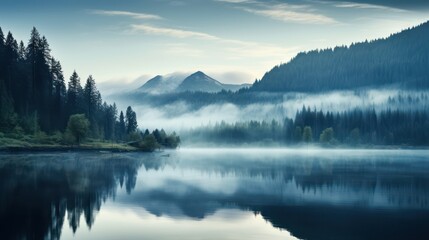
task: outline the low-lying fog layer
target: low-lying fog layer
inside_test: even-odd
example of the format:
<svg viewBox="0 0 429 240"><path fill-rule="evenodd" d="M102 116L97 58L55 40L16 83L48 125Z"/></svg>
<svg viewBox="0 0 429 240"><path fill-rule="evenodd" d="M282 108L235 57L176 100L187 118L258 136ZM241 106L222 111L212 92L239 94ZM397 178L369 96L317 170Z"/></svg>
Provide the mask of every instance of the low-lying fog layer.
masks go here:
<svg viewBox="0 0 429 240"><path fill-rule="evenodd" d="M175 131L180 133L180 131L212 124L223 121L230 123L239 121L262 120L272 121L272 119L281 120L286 117L293 118L298 110L304 106L324 111L342 111L351 110L355 108L373 108L378 111L389 109L429 109L429 92L415 91L387 90L370 90L368 91L340 91L318 94L289 93L283 95L283 101L275 103L256 103L245 105L238 105L230 103L218 103L209 105L196 109L189 103L179 100L171 104L160 106L151 106L144 103L140 105L133 104L123 101L119 101L118 105L120 109L125 109L127 105L132 105L137 114L139 127L143 129L147 129L163 128L169 131Z"/></svg>

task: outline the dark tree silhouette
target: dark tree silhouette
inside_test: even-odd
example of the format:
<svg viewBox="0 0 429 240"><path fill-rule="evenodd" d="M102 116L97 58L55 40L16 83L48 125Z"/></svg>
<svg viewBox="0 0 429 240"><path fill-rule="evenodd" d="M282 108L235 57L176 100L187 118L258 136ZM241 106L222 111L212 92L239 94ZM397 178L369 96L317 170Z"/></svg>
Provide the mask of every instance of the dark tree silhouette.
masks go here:
<svg viewBox="0 0 429 240"><path fill-rule="evenodd" d="M126 126L126 130L128 134L132 133L136 131L138 126L137 123L136 113L132 110L131 106L128 106L127 110L126 111L126 122L125 120Z"/></svg>
<svg viewBox="0 0 429 240"><path fill-rule="evenodd" d="M27 47L21 40L19 44L10 32L5 36L0 27L0 132L7 133L19 133L34 134L42 131L49 134L58 131L64 132L70 116L76 114L84 114L89 121L89 136L95 138L102 138L110 140L123 140L127 132L125 125L126 120L130 122L129 129L133 131L137 131L137 119L134 111L129 112L127 118L117 119L117 110L116 105L102 104L102 97L96 86L94 78L90 75L82 89L80 78L76 71L70 76L67 89L61 63L53 57L47 39L39 33L36 28L32 28Z"/></svg>

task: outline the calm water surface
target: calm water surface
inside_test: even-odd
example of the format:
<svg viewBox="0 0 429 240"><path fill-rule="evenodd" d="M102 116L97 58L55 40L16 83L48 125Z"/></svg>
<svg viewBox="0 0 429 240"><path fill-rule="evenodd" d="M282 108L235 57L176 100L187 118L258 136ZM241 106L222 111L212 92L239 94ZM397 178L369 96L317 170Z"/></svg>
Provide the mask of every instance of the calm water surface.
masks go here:
<svg viewBox="0 0 429 240"><path fill-rule="evenodd" d="M126 154L70 153L0 154L0 239L217 239L428 239L429 233L429 150L289 150L257 149L182 149L177 151L149 154L134 153Z"/></svg>

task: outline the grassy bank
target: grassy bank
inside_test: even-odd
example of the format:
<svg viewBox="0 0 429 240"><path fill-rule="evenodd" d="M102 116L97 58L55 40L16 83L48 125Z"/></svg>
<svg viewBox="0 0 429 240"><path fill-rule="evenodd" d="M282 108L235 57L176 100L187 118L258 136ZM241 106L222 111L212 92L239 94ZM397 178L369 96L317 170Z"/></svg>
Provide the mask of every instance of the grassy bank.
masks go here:
<svg viewBox="0 0 429 240"><path fill-rule="evenodd" d="M52 135L48 136L48 135L41 136L33 135L9 136L0 134L0 151L14 152L47 151L98 151L121 152L141 151L146 152L150 152L155 150L155 148L151 148L139 147L135 147L131 146L126 143L117 143L106 141L102 141L94 139L89 139L79 145L74 145L64 144L59 136Z"/></svg>

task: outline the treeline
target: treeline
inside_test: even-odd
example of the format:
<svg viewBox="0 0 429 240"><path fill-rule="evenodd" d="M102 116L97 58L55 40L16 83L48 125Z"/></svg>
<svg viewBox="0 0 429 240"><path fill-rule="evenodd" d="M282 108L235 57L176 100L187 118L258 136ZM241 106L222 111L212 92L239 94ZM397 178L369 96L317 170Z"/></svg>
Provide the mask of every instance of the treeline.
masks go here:
<svg viewBox="0 0 429 240"><path fill-rule="evenodd" d="M335 145L339 144L356 145L400 145L423 146L429 145L429 112L422 110L413 110L409 111L397 110L388 110L377 112L373 109L358 109L342 112L324 112L304 107L299 112L298 110L294 119L285 118L283 122L279 122L275 120L269 122L265 121L259 121L239 122L232 124L222 122L214 125L196 129L190 131L186 136L191 141L204 141L222 144L247 143L267 143L286 144L319 143L325 145Z"/></svg>
<svg viewBox="0 0 429 240"><path fill-rule="evenodd" d="M265 74L261 80L255 82L251 90L256 91L283 92L319 92L333 90L354 89L362 87L379 87L389 85L394 85L405 88L420 89L429 87L429 53L429 21L414 28L393 35L388 38L367 42L357 43L350 46L342 46L331 49L317 50L300 53L288 63L277 66Z"/></svg>
<svg viewBox="0 0 429 240"><path fill-rule="evenodd" d="M420 146L429 144L429 112L424 110L394 110L388 109L383 111L377 112L373 109L356 109L348 111L335 113L318 111L303 107L302 111L298 111L294 120L286 120L287 141L296 141L300 140L300 133L304 134L305 127L309 127L312 135L315 141L321 140L320 138L327 129L331 128L333 132L333 138L328 140L337 141L341 143L355 144L396 145L407 145Z"/></svg>
<svg viewBox="0 0 429 240"><path fill-rule="evenodd" d="M10 31L5 38L0 28L0 132L23 131L30 134L39 131L50 133L57 131L63 132L71 115L82 113L86 116L90 123L90 135L95 138L114 140L123 138L137 129L137 121L135 112L129 107L125 115L121 112L118 120L118 110L115 104L103 103L101 95L97 88L93 77L89 75L82 88L80 76L74 71L70 78L67 89L61 65L51 54L47 39L39 34L37 29L33 28L27 46L22 41L18 44Z"/></svg>
<svg viewBox="0 0 429 240"><path fill-rule="evenodd" d="M66 133L66 140L72 138L79 144L81 139L85 137L115 141L140 141L147 135L151 135L157 144L163 144L163 138L156 138L153 133L146 135L138 130L136 114L130 106L124 112L118 110L116 104L109 104L103 101L100 93L97 89L94 78L90 75L82 86L80 77L75 70L70 77L66 87L65 79L60 62L53 57L47 39L39 33L37 29L33 27L27 46L22 41L18 44L10 31L5 37L0 27L0 133L10 133L15 137L27 134L58 135L58 133ZM175 135L170 135L177 140Z"/></svg>
<svg viewBox="0 0 429 240"><path fill-rule="evenodd" d="M429 110L429 96L427 92L423 92L419 93L412 94L400 93L396 94L398 95L390 96L388 99L387 104L390 106L394 106L398 108L418 109L422 109Z"/></svg>

